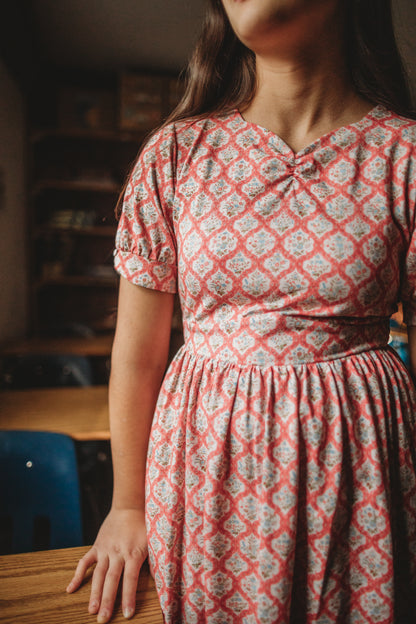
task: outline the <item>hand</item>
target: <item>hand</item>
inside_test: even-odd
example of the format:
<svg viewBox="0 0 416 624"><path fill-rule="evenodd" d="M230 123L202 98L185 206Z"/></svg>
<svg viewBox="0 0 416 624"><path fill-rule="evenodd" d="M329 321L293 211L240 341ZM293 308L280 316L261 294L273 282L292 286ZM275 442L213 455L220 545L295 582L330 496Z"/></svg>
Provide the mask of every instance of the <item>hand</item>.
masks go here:
<svg viewBox="0 0 416 624"><path fill-rule="evenodd" d="M132 509L111 509L101 527L93 546L79 562L73 578L67 588L67 592L71 593L79 588L89 567L96 563L92 578L92 584L88 611L92 614L98 614L97 621L101 624L109 621L113 612L114 604L121 576L124 570L122 585L122 608L125 618L133 617L135 610L137 584L141 567L147 556L147 539L144 515L144 511Z"/></svg>

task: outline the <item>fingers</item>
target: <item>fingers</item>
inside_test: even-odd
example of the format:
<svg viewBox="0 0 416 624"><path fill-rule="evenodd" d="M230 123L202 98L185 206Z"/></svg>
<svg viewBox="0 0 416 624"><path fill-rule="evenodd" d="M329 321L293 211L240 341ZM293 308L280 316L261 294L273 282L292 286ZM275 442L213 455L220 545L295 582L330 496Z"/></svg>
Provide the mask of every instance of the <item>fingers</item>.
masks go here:
<svg viewBox="0 0 416 624"><path fill-rule="evenodd" d="M78 589L82 582L89 567L94 564L97 560L97 555L95 549L90 549L79 561L76 570L72 579L65 590L70 593Z"/></svg>
<svg viewBox="0 0 416 624"><path fill-rule="evenodd" d="M127 560L125 564L122 592L122 607L124 618L130 618L134 615L136 604L136 594L140 570L143 562L143 557L132 557Z"/></svg>
<svg viewBox="0 0 416 624"><path fill-rule="evenodd" d="M120 557L110 559L107 570L104 571L104 569L99 571L99 576L96 581L96 586L92 588L92 593L96 591L94 600L98 600L98 594L102 587L102 592L97 619L97 623L102 624L107 623L112 614L119 584L124 565L124 560Z"/></svg>
<svg viewBox="0 0 416 624"><path fill-rule="evenodd" d="M121 576L124 570L122 593L122 605L123 613L126 618L133 617L135 610L138 579L141 567L147 553L138 549L125 557L118 551L109 556L99 556L94 547L79 561L73 578L67 586L67 592L71 593L79 588L89 567L96 563L93 575L88 610L90 614L97 614L97 623L103 624L109 621L113 611Z"/></svg>
<svg viewBox="0 0 416 624"><path fill-rule="evenodd" d="M99 559L93 575L92 580L89 604L88 609L91 614L97 613L100 607L104 584L107 571L109 567L109 561L108 557L104 557Z"/></svg>

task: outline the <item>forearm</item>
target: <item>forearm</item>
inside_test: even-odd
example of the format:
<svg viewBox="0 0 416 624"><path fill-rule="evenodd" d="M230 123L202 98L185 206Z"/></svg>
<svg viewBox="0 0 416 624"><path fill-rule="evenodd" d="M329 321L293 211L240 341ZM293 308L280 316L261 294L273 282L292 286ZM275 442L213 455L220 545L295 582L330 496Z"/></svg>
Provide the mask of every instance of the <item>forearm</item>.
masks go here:
<svg viewBox="0 0 416 624"><path fill-rule="evenodd" d="M109 398L111 439L113 463L114 482L113 493L113 506L117 508L144 508L144 491L146 458L149 436L158 394L163 375L163 369L140 366L119 366L115 365L110 377Z"/></svg>

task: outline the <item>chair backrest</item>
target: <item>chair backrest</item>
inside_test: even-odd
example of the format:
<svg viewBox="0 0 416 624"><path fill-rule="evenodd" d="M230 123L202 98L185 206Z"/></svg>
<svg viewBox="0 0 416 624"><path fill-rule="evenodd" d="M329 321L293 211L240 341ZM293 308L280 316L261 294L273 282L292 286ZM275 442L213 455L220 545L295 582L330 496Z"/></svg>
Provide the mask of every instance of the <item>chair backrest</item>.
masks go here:
<svg viewBox="0 0 416 624"><path fill-rule="evenodd" d="M19 389L70 386L87 386L93 384L93 376L91 364L87 357L74 354L28 354L16 356L9 356L3 360L2 369L2 388Z"/></svg>
<svg viewBox="0 0 416 624"><path fill-rule="evenodd" d="M83 544L80 488L75 445L71 438L63 434L33 431L0 431L0 500L1 554L78 546Z"/></svg>

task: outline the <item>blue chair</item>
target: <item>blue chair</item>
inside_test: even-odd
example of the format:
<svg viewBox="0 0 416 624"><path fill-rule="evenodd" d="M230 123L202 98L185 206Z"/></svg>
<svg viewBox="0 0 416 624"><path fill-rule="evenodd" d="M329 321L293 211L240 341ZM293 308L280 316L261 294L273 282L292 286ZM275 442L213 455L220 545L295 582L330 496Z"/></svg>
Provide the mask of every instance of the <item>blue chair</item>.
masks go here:
<svg viewBox="0 0 416 624"><path fill-rule="evenodd" d="M403 330L397 322L391 319L390 322L390 335L389 344L396 352L408 368L410 365L410 360L409 347L407 333L403 331Z"/></svg>
<svg viewBox="0 0 416 624"><path fill-rule="evenodd" d="M75 443L68 435L54 433L33 431L0 431L0 554L6 554L78 546L83 545L80 485L78 473Z"/></svg>

